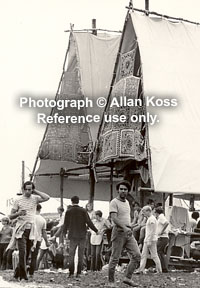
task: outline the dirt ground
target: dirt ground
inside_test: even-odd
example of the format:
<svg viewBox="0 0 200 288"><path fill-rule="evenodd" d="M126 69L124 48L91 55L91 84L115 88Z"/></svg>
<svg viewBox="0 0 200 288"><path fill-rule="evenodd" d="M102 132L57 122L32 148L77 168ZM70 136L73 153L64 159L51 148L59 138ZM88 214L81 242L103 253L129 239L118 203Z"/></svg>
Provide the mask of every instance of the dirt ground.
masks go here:
<svg viewBox="0 0 200 288"><path fill-rule="evenodd" d="M33 288L66 288L70 287L77 288L84 288L88 287L105 288L107 287L107 269L102 270L104 271L98 272L89 272L81 277L80 279L68 279L67 276L68 274L56 271L48 272L42 271L42 270L35 272L34 278L26 283L18 282L13 282L13 271L0 271L0 275L2 278L2 284L0 280L0 288L18 288L22 287ZM179 287L198 288L200 287L200 283L199 279L200 273L196 271L191 273L183 271L175 271L173 272L160 274L148 273L144 275L133 275L133 280L139 285L138 287L146 288L163 287ZM124 273L117 271L116 274L116 287L125 288L130 287L122 283Z"/></svg>

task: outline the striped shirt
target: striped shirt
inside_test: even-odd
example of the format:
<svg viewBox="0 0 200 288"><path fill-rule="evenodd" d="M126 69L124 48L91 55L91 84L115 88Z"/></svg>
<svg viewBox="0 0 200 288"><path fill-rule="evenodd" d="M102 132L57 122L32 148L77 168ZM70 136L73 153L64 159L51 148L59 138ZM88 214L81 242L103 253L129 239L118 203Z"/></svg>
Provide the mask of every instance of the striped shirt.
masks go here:
<svg viewBox="0 0 200 288"><path fill-rule="evenodd" d="M34 195L32 195L28 198L23 195L21 196L15 200L13 207L16 211L24 210L26 211L26 215L22 216L18 216L18 221L25 221L29 223L33 223L34 221L34 216L35 218L37 203L38 205L40 198L41 200L40 196Z"/></svg>

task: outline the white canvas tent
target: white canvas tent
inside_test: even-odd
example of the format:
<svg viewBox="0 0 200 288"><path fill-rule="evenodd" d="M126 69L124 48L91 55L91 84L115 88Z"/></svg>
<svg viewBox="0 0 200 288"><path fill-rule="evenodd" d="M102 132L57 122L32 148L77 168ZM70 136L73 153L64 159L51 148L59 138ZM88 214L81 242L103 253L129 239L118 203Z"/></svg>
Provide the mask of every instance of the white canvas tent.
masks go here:
<svg viewBox="0 0 200 288"><path fill-rule="evenodd" d="M70 198L74 195L78 195L83 200L88 200L90 192L90 173L88 165L91 161L91 153L93 149L93 144L96 140L99 123L86 123L82 124L76 123L66 123L62 124L54 123L47 126L46 131L39 150L39 155L40 160L39 167L34 174L34 180L38 189L42 191L46 191L51 197L60 197L62 192L62 197L66 198ZM86 97L90 101L92 100L93 107L83 107L79 109L76 107L67 107L60 110L56 108L53 109L51 115L58 113L59 116L76 116L97 115L102 116L103 110L96 105L96 100L100 97L107 97L110 86L120 40L121 32L114 35L110 33L100 33L96 36L89 32L77 31L71 31L69 39L69 44L64 65L63 72L57 94L55 100L81 100L86 101ZM103 178L96 186L96 199L101 200L109 200L110 196L110 190L109 185L106 185ZM61 180L60 173L62 167L65 176L62 180L62 189L61 186Z"/></svg>
<svg viewBox="0 0 200 288"><path fill-rule="evenodd" d="M97 163L104 163L111 160L115 162L130 160L143 162L149 160L147 167L151 181L149 188L156 192L173 193L177 197L188 199L192 193L198 200L200 191L199 177L200 173L200 156L198 152L200 145L200 99L199 95L200 85L199 69L200 65L200 26L179 20L174 20L159 16L134 11L129 14L122 37L121 55L116 68L113 88L109 96L109 101L105 113L112 114L116 111L110 105L114 97L120 98L121 96L134 99L142 99L144 109L137 107L120 107L127 119L126 124L109 127L102 123L99 134L99 148L100 152L97 156ZM156 121L154 125L142 123L143 126L137 126L129 120L133 114L138 115L157 115ZM156 99L160 99L154 107L149 100L153 95L154 105ZM127 89L128 81L132 81L132 92ZM142 139L144 146L142 150L137 149ZM172 103L169 107L160 104L165 101ZM106 152L110 146L114 147L110 153ZM145 148L147 152L149 147L151 154L145 153ZM142 130L147 131L141 137ZM137 156L140 151L140 157Z"/></svg>

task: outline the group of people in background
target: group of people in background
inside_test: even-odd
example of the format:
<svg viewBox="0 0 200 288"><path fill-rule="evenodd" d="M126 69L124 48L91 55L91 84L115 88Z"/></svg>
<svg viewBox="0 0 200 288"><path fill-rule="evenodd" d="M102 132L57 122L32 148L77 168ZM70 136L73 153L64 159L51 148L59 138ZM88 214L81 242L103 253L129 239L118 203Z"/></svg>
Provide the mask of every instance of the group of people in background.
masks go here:
<svg viewBox="0 0 200 288"><path fill-rule="evenodd" d="M107 248L109 252L108 275L108 287L115 287L115 272L123 249L126 248L130 260L127 266L123 282L128 285L134 287L139 286L132 279L133 273L140 274L145 273L146 262L150 255L155 264L156 269L156 273L168 272L168 259L166 253L166 248L169 242L169 238L168 233L169 223L164 214L163 208L161 203L156 204L151 198L142 209L137 201L128 202L127 197L131 189L131 185L128 181L124 180L116 184L117 197L112 200L109 205L109 215L108 220L104 218L101 210L94 211L92 203L88 203L85 208L79 207L79 197L74 195L71 199L71 203L65 213L63 207L58 207L58 212L60 216L59 223L52 228L49 237L47 234L47 225L46 221L40 214L42 207L40 203L49 200L50 197L45 193L36 190L34 184L29 181L24 183L23 194L17 198L14 204L9 217L2 218L2 228L0 232L0 264L1 269L10 269L12 266L12 252L17 250L19 254L19 260L17 266L14 271L14 279L26 281L34 276L34 271L38 269L41 261L47 251L52 260L56 252L49 248L56 243L58 236L60 244L69 242L68 261L69 277L80 277L84 266L85 270L97 271L101 270L103 265L102 256L103 241L106 234L107 237ZM191 224L192 230L198 229L197 224L198 212L193 212L192 217ZM75 254L78 247L78 262L77 269L75 269Z"/></svg>

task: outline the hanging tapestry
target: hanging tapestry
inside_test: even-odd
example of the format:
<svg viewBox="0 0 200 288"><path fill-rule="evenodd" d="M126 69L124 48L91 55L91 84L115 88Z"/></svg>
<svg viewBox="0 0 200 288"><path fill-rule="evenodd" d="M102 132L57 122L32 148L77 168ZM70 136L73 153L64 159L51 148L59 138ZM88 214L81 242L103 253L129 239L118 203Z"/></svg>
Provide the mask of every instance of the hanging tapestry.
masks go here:
<svg viewBox="0 0 200 288"><path fill-rule="evenodd" d="M88 123L81 124L77 123L72 124L71 122L62 124L54 123L48 125L48 129L44 140L41 146L39 155L41 159L46 159L77 162L83 164L88 164L89 153L84 153L88 151L87 149L88 143L90 142L89 135L89 130ZM61 90L62 93L59 95L57 100L70 100L77 99L75 100L83 99L83 96L81 92L77 72L65 72L64 78L62 83ZM85 115L84 108L77 109L77 107L66 107L60 110L54 107L52 115L58 114L58 116L76 116Z"/></svg>

